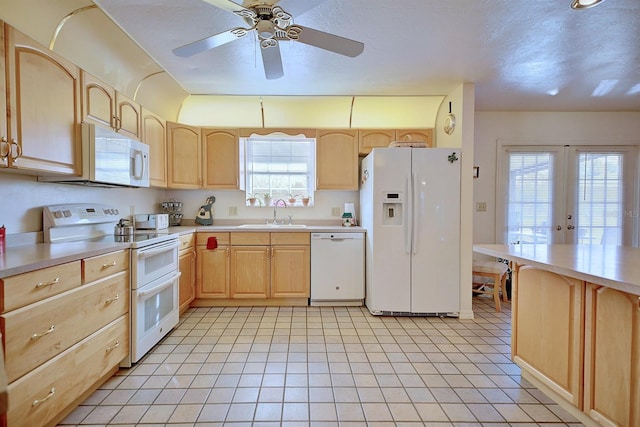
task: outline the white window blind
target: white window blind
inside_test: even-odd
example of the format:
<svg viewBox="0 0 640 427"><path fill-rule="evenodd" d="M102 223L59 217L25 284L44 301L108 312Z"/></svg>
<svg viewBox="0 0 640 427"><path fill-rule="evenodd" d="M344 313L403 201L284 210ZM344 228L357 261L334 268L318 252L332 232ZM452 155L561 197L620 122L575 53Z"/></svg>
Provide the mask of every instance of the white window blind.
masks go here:
<svg viewBox="0 0 640 427"><path fill-rule="evenodd" d="M603 153L583 152L578 154L578 179L577 204L578 211L577 234L578 244L606 244L621 245L624 206L623 167L623 153Z"/></svg>
<svg viewBox="0 0 640 427"><path fill-rule="evenodd" d="M301 197L313 197L315 178L315 139L302 137L278 136L261 136L245 138L245 186L247 193L247 197L255 196L264 203L265 197L270 197L272 201L280 199L288 200L292 195L297 197L297 204L301 204Z"/></svg>
<svg viewBox="0 0 640 427"><path fill-rule="evenodd" d="M551 227L553 223L554 173L553 153L545 152L520 153L509 153L509 165L507 211L507 243L551 243Z"/></svg>

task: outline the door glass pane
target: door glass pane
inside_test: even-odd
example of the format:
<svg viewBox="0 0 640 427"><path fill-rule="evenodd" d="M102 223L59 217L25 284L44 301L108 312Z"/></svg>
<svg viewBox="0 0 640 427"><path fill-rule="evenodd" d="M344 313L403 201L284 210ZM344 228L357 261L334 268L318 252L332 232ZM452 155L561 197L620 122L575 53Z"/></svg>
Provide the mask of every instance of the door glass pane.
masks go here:
<svg viewBox="0 0 640 427"><path fill-rule="evenodd" d="M578 214L576 227L578 244L603 244L622 245L622 239L623 217L623 153L590 153L580 153L578 157L578 185L577 204Z"/></svg>
<svg viewBox="0 0 640 427"><path fill-rule="evenodd" d="M547 152L534 152L530 153L509 153L509 165L507 209L507 243L552 243L551 227L553 223L554 171L554 154Z"/></svg>

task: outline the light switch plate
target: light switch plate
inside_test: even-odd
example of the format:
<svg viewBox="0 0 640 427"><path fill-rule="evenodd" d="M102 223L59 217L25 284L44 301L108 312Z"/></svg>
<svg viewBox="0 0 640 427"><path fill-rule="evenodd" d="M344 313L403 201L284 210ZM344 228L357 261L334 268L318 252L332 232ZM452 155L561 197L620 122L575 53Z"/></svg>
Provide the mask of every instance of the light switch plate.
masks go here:
<svg viewBox="0 0 640 427"><path fill-rule="evenodd" d="M479 212L486 212L487 209L486 202L477 202L476 205L476 211Z"/></svg>
<svg viewBox="0 0 640 427"><path fill-rule="evenodd" d="M236 216L238 215L237 208L236 206L230 206L228 212L229 212L229 216Z"/></svg>
<svg viewBox="0 0 640 427"><path fill-rule="evenodd" d="M339 207L333 207L331 210L331 215L335 217L337 217L341 216L341 211Z"/></svg>

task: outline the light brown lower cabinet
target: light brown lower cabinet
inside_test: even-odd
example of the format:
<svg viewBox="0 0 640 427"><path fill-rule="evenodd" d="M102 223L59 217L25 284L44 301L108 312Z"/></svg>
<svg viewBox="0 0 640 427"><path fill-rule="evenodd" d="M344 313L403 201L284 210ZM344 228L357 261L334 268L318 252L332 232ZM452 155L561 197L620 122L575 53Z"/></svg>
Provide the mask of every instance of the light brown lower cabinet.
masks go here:
<svg viewBox="0 0 640 427"><path fill-rule="evenodd" d="M586 301L585 350L585 380L584 411L603 426L640 426L640 297L613 289L593 284L587 284Z"/></svg>
<svg viewBox="0 0 640 427"><path fill-rule="evenodd" d="M181 274L179 281L179 309L180 313L184 312L195 298L196 294L195 284L196 286L196 262L195 239L194 233L179 236L180 243L179 250L179 270Z"/></svg>
<svg viewBox="0 0 640 427"><path fill-rule="evenodd" d="M310 294L310 234L297 232L293 233L283 232L274 233L264 232L233 232L231 233L197 233L197 290L194 305L200 306L215 305L261 304L272 305L285 304L306 305ZM216 236L219 246L215 249L206 249L206 243L209 238Z"/></svg>
<svg viewBox="0 0 640 427"><path fill-rule="evenodd" d="M514 310L514 322L512 336L512 351L514 359L520 366L525 366L540 380L576 407L581 407L583 358L582 348L583 334L584 282L544 270L524 265L518 269L517 305Z"/></svg>
<svg viewBox="0 0 640 427"><path fill-rule="evenodd" d="M523 370L523 376L534 379L556 396L569 402L575 410L573 414L581 417L584 422L609 427L616 426L631 427L640 425L640 296L528 266L517 266L515 276L513 315L512 350L513 359Z"/></svg>
<svg viewBox="0 0 640 427"><path fill-rule="evenodd" d="M9 426L54 425L67 415L88 394L117 371L119 364L129 353L129 308L130 302L129 271L129 250L127 249L47 268L0 280L3 295L20 282L25 291L8 306L1 307L0 325L4 340L5 368L8 380L8 412L0 417L0 424Z"/></svg>

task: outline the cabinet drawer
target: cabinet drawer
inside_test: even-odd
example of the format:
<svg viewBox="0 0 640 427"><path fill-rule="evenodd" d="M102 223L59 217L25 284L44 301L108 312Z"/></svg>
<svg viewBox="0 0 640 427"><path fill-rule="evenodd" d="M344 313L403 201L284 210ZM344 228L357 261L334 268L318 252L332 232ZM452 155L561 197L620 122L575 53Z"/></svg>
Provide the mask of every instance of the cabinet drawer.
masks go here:
<svg viewBox="0 0 640 427"><path fill-rule="evenodd" d="M179 237L180 244L179 249L179 251L187 250L193 248L195 240L194 235L193 233L189 234L181 235Z"/></svg>
<svg viewBox="0 0 640 427"><path fill-rule="evenodd" d="M128 316L124 315L66 351L8 386L9 402L7 417L7 425L12 426L26 425L25 426L45 425L54 420L58 414L72 403L99 379L105 375L121 361L129 352Z"/></svg>
<svg viewBox="0 0 640 427"><path fill-rule="evenodd" d="M204 233L196 233L196 237L197 245L200 246L206 245L209 237L216 237L219 245L228 245L230 241L230 233L226 232L206 232Z"/></svg>
<svg viewBox="0 0 640 427"><path fill-rule="evenodd" d="M271 233L271 245L310 245L310 233L305 232L285 233L277 232L279 233Z"/></svg>
<svg viewBox="0 0 640 427"><path fill-rule="evenodd" d="M231 245L270 245L270 233L266 232L249 232L247 233L242 232L238 233L231 233Z"/></svg>
<svg viewBox="0 0 640 427"><path fill-rule="evenodd" d="M128 270L130 262L129 250L114 252L82 260L83 272L83 283L89 283L122 271Z"/></svg>
<svg viewBox="0 0 640 427"><path fill-rule="evenodd" d="M5 341L5 368L9 383L13 381L44 362L55 356L108 323L128 312L129 308L129 272L122 272L113 276L39 302L5 314L0 317L0 322Z"/></svg>
<svg viewBox="0 0 640 427"><path fill-rule="evenodd" d="M3 313L41 300L74 288L81 285L81 266L80 261L76 261L39 270L9 277L1 280L0 308Z"/></svg>

